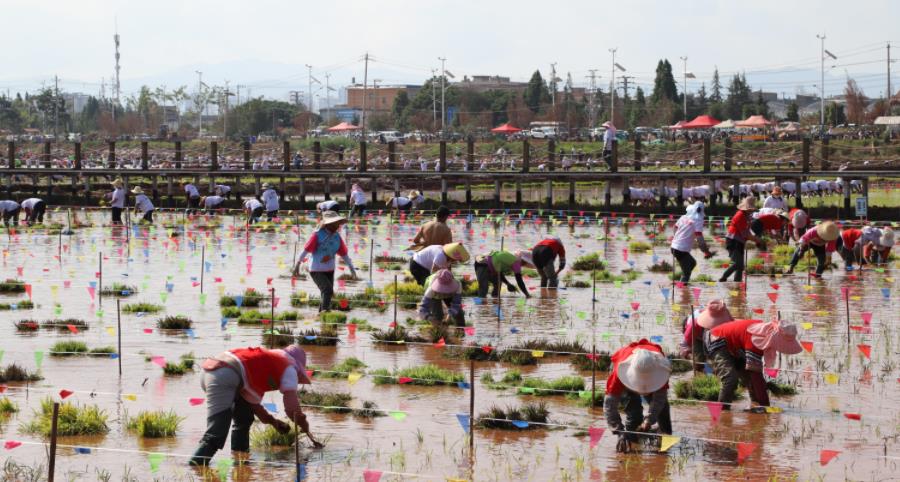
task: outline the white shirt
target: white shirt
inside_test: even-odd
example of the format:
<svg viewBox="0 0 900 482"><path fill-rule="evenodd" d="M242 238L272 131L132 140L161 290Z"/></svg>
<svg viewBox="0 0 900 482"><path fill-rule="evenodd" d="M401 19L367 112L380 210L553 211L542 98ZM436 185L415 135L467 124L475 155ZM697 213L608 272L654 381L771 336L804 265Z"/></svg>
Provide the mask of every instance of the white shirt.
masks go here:
<svg viewBox="0 0 900 482"><path fill-rule="evenodd" d="M135 199L135 207L141 211L142 213L146 213L154 210L154 206L148 197L144 194L138 194Z"/></svg>
<svg viewBox="0 0 900 482"><path fill-rule="evenodd" d="M199 198L200 194L197 188L192 184L186 184L184 188L189 197L193 198L198 196Z"/></svg>
<svg viewBox="0 0 900 482"><path fill-rule="evenodd" d="M399 208L399 207L403 207L411 203L408 197L399 196L401 197L396 197L392 199L392 207Z"/></svg>
<svg viewBox="0 0 900 482"><path fill-rule="evenodd" d="M351 203L354 205L363 205L367 204L367 201L365 192L361 190L356 190L351 192Z"/></svg>
<svg viewBox="0 0 900 482"><path fill-rule="evenodd" d="M216 184L215 189L218 193L222 195L227 194L231 191L231 187L226 185L217 185Z"/></svg>
<svg viewBox="0 0 900 482"><path fill-rule="evenodd" d="M776 197L769 195L765 200L763 206L765 208L779 209L786 210L786 205L785 201L783 197Z"/></svg>
<svg viewBox="0 0 900 482"><path fill-rule="evenodd" d="M252 211L263 206L258 200L254 199L250 199L244 202L244 207L249 210Z"/></svg>
<svg viewBox="0 0 900 482"><path fill-rule="evenodd" d="M265 205L267 211L277 211L279 208L279 199L277 194L274 189L269 189L264 191L261 197Z"/></svg>
<svg viewBox="0 0 900 482"><path fill-rule="evenodd" d="M420 204L424 203L425 199L424 196L420 195L410 200L412 203L414 208Z"/></svg>
<svg viewBox="0 0 900 482"><path fill-rule="evenodd" d="M604 134L604 149L611 149L612 143L616 138L616 129L613 127L608 127Z"/></svg>
<svg viewBox="0 0 900 482"><path fill-rule="evenodd" d="M880 239L883 233L881 229L868 226L862 227L862 235L858 241L857 240L857 245L865 246L867 243L871 242L877 246L881 245L880 244Z"/></svg>
<svg viewBox="0 0 900 482"><path fill-rule="evenodd" d="M222 204L226 200L220 196L208 196L204 201L204 209L211 209Z"/></svg>
<svg viewBox="0 0 900 482"><path fill-rule="evenodd" d="M113 192L111 198L111 207L121 208L125 208L125 196L126 198L125 192L123 188L116 188Z"/></svg>
<svg viewBox="0 0 900 482"><path fill-rule="evenodd" d="M446 268L450 268L450 261L444 252L442 245L433 245L424 248L416 253L413 257L413 261L425 268L433 271Z"/></svg>
<svg viewBox="0 0 900 482"><path fill-rule="evenodd" d="M30 198L23 201L22 200L21 207L24 209L28 210L32 210L33 209L35 204L42 201L41 199L37 198Z"/></svg>
<svg viewBox="0 0 900 482"><path fill-rule="evenodd" d="M4 200L0 202L0 211L5 212L11 212L19 209L20 205L16 202L11 200Z"/></svg>
<svg viewBox="0 0 900 482"><path fill-rule="evenodd" d="M327 200L317 204L317 210L322 211L331 211L340 204L336 201L332 200Z"/></svg>
<svg viewBox="0 0 900 482"><path fill-rule="evenodd" d="M671 248L684 252L690 252L693 247L697 232L702 234L704 222L703 219L694 219L684 214L675 224L675 232L671 244Z"/></svg>

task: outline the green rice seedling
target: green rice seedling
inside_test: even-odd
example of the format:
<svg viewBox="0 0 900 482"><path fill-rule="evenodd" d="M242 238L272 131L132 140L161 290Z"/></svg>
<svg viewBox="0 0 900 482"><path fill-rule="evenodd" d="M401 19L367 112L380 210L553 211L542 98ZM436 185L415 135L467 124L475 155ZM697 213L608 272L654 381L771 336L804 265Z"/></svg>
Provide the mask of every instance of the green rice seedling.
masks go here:
<svg viewBox="0 0 900 482"><path fill-rule="evenodd" d="M297 343L301 345L328 346L334 346L338 344L338 335L337 328L333 325L323 325L320 330L311 329L299 332Z"/></svg>
<svg viewBox="0 0 900 482"><path fill-rule="evenodd" d="M255 309L248 310L243 310L240 314L238 318L238 324L261 324L263 319L269 319L270 315Z"/></svg>
<svg viewBox="0 0 900 482"><path fill-rule="evenodd" d="M337 312L321 312L318 316L321 321L327 324L346 324L348 317L345 313Z"/></svg>
<svg viewBox="0 0 900 482"><path fill-rule="evenodd" d="M21 293L25 292L25 282L21 280L9 278L0 283L0 293Z"/></svg>
<svg viewBox="0 0 900 482"><path fill-rule="evenodd" d="M528 268L522 268L521 270L521 274L530 278L536 278L540 276L537 270L536 269Z"/></svg>
<svg viewBox="0 0 900 482"><path fill-rule="evenodd" d="M0 383L15 382L23 382L38 381L43 379L43 377L36 373L32 373L15 363L13 363L0 370Z"/></svg>
<svg viewBox="0 0 900 482"><path fill-rule="evenodd" d="M252 288L247 288L242 294L242 300L241 307L255 308L260 306L263 300L264 296L262 293ZM220 307L225 307L238 306L234 295L224 295L220 297L219 302Z"/></svg>
<svg viewBox="0 0 900 482"><path fill-rule="evenodd" d="M487 385L496 383L496 382L493 376L490 372L484 372L480 378L480 380L483 384Z"/></svg>
<svg viewBox="0 0 900 482"><path fill-rule="evenodd" d="M650 243L642 241L633 241L629 243L629 251L633 253L644 253L652 251L652 246Z"/></svg>
<svg viewBox="0 0 900 482"><path fill-rule="evenodd" d="M377 368L379 369L370 370L368 373L372 380L375 385L392 384L396 384L397 382L396 377L392 375L390 370L385 368Z"/></svg>
<svg viewBox="0 0 900 482"><path fill-rule="evenodd" d="M323 378L346 378L348 374L352 372L359 373L365 373L366 364L354 357L349 357L328 368L327 370L317 371L316 376Z"/></svg>
<svg viewBox="0 0 900 482"><path fill-rule="evenodd" d="M55 329L60 331L69 332L70 330L69 325L73 326L79 331L83 331L89 329L88 323L83 320L71 318L69 319L61 319L47 320L41 323L41 327L47 329Z"/></svg>
<svg viewBox="0 0 900 482"><path fill-rule="evenodd" d="M241 309L235 306L227 306L221 308L221 316L225 318L238 318L241 314Z"/></svg>
<svg viewBox="0 0 900 482"><path fill-rule="evenodd" d="M408 263L408 259L403 256L391 256L379 255L374 257L374 263L382 267L386 265L394 266L393 265Z"/></svg>
<svg viewBox="0 0 900 482"><path fill-rule="evenodd" d="M22 310L25 309L32 309L36 306L32 301L28 300L22 300L15 303L0 303L0 311L5 311L13 309L13 305L15 305L16 309Z"/></svg>
<svg viewBox="0 0 900 482"><path fill-rule="evenodd" d="M173 316L168 316L158 320L157 323L158 328L169 330L184 330L192 328L193 322L190 318L180 315L175 315Z"/></svg>
<svg viewBox="0 0 900 482"><path fill-rule="evenodd" d="M717 401L721 387L721 382L717 376L706 374L698 374L693 377L676 381L674 387L675 393L678 398L706 401ZM741 398L737 395L736 398Z"/></svg>
<svg viewBox="0 0 900 482"><path fill-rule="evenodd" d="M454 346L444 348L442 354L443 357L451 359L457 359L481 361L499 361L499 357L498 350L486 350L480 346L471 345L471 346L462 347Z"/></svg>
<svg viewBox="0 0 900 482"><path fill-rule="evenodd" d="M61 402L59 409L57 432L60 436L74 436L105 435L109 430L107 423L108 415L96 405L78 405L68 402ZM54 400L48 397L42 400L40 410L36 411L33 419L21 427L24 432L42 435L46 437L50 437Z"/></svg>
<svg viewBox="0 0 900 482"><path fill-rule="evenodd" d="M295 321L299 319L299 312L293 310L285 311L284 312L276 313L275 317L275 321Z"/></svg>
<svg viewBox="0 0 900 482"><path fill-rule="evenodd" d="M563 279L563 283L565 287L570 288L590 288L591 284L589 281L578 279L570 275L566 275Z"/></svg>
<svg viewBox="0 0 900 482"><path fill-rule="evenodd" d="M195 362L196 358L193 352L187 352L189 353L182 354L179 358L182 365L189 369L193 369Z"/></svg>
<svg viewBox="0 0 900 482"><path fill-rule="evenodd" d="M601 259L601 253L592 253L590 254L578 257L572 265L572 269L578 271L602 271L607 269L608 264L605 260Z"/></svg>
<svg viewBox="0 0 900 482"><path fill-rule="evenodd" d="M518 384L522 382L523 378L520 371L513 369L515 370L510 370L505 373L501 380L501 383L509 385L514 385Z"/></svg>
<svg viewBox="0 0 900 482"><path fill-rule="evenodd" d="M719 269L726 269L731 264L731 260L729 259L714 259L710 261L710 263L714 268Z"/></svg>
<svg viewBox="0 0 900 482"><path fill-rule="evenodd" d="M348 320L348 324L355 324L358 331L372 331L376 328L370 324L368 320L364 319L355 318L351 318Z"/></svg>
<svg viewBox="0 0 900 482"><path fill-rule="evenodd" d="M639 273L634 270L623 270L620 275L607 271L596 271L594 275L595 280L600 283L613 283L617 281L622 282L629 282L633 281L639 277Z"/></svg>
<svg viewBox="0 0 900 482"><path fill-rule="evenodd" d="M670 357L670 360L672 369L672 373L683 373L691 371L693 367L691 362L687 360L678 359L674 359Z"/></svg>
<svg viewBox="0 0 900 482"><path fill-rule="evenodd" d="M164 374L170 376L178 376L183 375L190 370L181 363L177 363L167 362L163 368Z"/></svg>
<svg viewBox="0 0 900 482"><path fill-rule="evenodd" d="M531 351L516 349L507 349L502 351L498 356L500 361L520 366L527 365L533 365L537 363L537 358L533 356Z"/></svg>
<svg viewBox="0 0 900 482"><path fill-rule="evenodd" d="M572 366L581 371L590 371L594 369L597 371L608 371L611 365L611 361L609 353L603 352L599 352L593 357L593 361L587 354L578 354L573 356L570 361Z"/></svg>
<svg viewBox="0 0 900 482"><path fill-rule="evenodd" d="M451 371L431 364L427 364L418 366L405 368L391 373L383 369L370 372L371 375L375 375L372 380L376 385L387 384L396 384L400 378L406 377L412 379L408 384L415 385L429 386L440 385L454 385L465 380L463 373Z"/></svg>
<svg viewBox="0 0 900 482"><path fill-rule="evenodd" d="M100 293L103 296L110 296L127 297L139 293L136 287L122 283L115 282L110 285L104 286Z"/></svg>
<svg viewBox="0 0 900 482"><path fill-rule="evenodd" d="M569 393L565 394L566 399L574 401L581 407L602 407L604 399L604 391L601 386L597 386L594 392L593 405L591 401L591 391L589 386L586 390L577 391L579 393ZM597 385L603 385L602 382Z"/></svg>
<svg viewBox="0 0 900 482"><path fill-rule="evenodd" d="M167 411L157 410L159 411L140 411L136 417L126 417L126 429L136 434L141 437L150 438L154 438L171 437L175 435L184 417L178 416L173 410Z"/></svg>
<svg viewBox="0 0 900 482"><path fill-rule="evenodd" d="M524 421L532 423L539 423L543 424L548 422L549 412L545 403L530 403L517 407L513 406L501 407L493 405L485 412L478 415L477 423L481 428L511 430L522 430L514 426L511 421ZM544 428L543 426L529 425L526 429Z"/></svg>
<svg viewBox="0 0 900 482"><path fill-rule="evenodd" d="M464 276L459 280L462 288L462 297L469 297L476 296L478 292L478 281L468 276Z"/></svg>
<svg viewBox="0 0 900 482"><path fill-rule="evenodd" d="M409 342L420 343L426 342L426 339L420 336L410 333L400 325L398 325L393 328L386 330L375 329L370 334L372 339L382 342L397 343L405 343Z"/></svg>
<svg viewBox="0 0 900 482"><path fill-rule="evenodd" d="M24 320L20 320L15 323L16 330L20 332L36 332L39 328L39 324L37 321L29 319Z"/></svg>
<svg viewBox="0 0 900 482"><path fill-rule="evenodd" d="M164 308L164 306L157 304L140 302L138 303L133 303L127 304L121 307L121 311L127 313L156 313L162 311Z"/></svg>
<svg viewBox="0 0 900 482"><path fill-rule="evenodd" d="M372 401L363 401L362 408L352 410L353 416L357 417L366 418L370 418L381 417L386 415L383 411L379 410L377 404Z"/></svg>
<svg viewBox="0 0 900 482"><path fill-rule="evenodd" d="M765 383L770 394L774 396L791 396L795 395L799 393L797 387L793 385L779 382L774 380L769 380Z"/></svg>
<svg viewBox="0 0 900 482"><path fill-rule="evenodd" d="M302 389L298 391L298 397L302 406L327 413L352 413L349 404L353 398L351 394L342 392L327 392L309 391Z"/></svg>
<svg viewBox="0 0 900 482"><path fill-rule="evenodd" d="M404 282L397 285L396 290L393 283L390 283L383 288L383 292L386 298L385 303L393 303L396 291L397 295L398 306L405 309L412 309L416 308L424 293L424 287L414 282Z"/></svg>
<svg viewBox="0 0 900 482"><path fill-rule="evenodd" d="M435 324L431 324L421 327L420 331L424 337L426 341L434 343L442 339L448 344L456 344L458 340L456 337L457 330L452 326L442 323L437 323Z"/></svg>
<svg viewBox="0 0 900 482"><path fill-rule="evenodd" d="M92 355L99 355L103 354L107 355L111 354L116 353L116 348L112 346L106 346L100 347L90 349L88 353Z"/></svg>
<svg viewBox="0 0 900 482"><path fill-rule="evenodd" d="M79 354L84 354L89 351L88 347L85 343L78 341L60 341L52 345L49 351L49 355L62 357L73 356Z"/></svg>
<svg viewBox="0 0 900 482"><path fill-rule="evenodd" d="M295 427L291 426L289 432L283 434L279 432L271 425L266 425L256 424L250 433L250 443L251 447L259 449L268 449L292 447L296 441L297 437L297 431Z"/></svg>
<svg viewBox="0 0 900 482"><path fill-rule="evenodd" d="M667 273L672 272L674 268L671 263L666 260L661 260L655 264L651 265L647 270L654 273Z"/></svg>
<svg viewBox="0 0 900 482"><path fill-rule="evenodd" d="M19 411L18 405L12 400L7 397L2 397L4 398L0 398L0 417L7 417L10 415Z"/></svg>
<svg viewBox="0 0 900 482"><path fill-rule="evenodd" d="M579 376L565 376L560 378L548 381L540 378L525 378L521 383L520 393L524 393L533 394L538 396L559 395L564 395L568 392L576 392L584 389L584 379Z"/></svg>

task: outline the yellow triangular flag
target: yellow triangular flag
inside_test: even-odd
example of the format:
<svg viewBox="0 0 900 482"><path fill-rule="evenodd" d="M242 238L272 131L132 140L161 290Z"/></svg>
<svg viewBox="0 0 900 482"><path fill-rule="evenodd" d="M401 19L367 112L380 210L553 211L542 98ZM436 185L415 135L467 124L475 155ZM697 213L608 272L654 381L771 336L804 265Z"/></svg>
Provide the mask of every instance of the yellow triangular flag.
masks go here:
<svg viewBox="0 0 900 482"><path fill-rule="evenodd" d="M661 439L660 452L665 452L680 441L681 438L677 436L663 435Z"/></svg>
<svg viewBox="0 0 900 482"><path fill-rule="evenodd" d="M813 325L812 323L808 322L803 322L802 325L803 329L808 330L812 329Z"/></svg>
<svg viewBox="0 0 900 482"><path fill-rule="evenodd" d="M108 327L107 326L106 331L110 336L114 336L115 335L115 331L114 328L110 327Z"/></svg>
<svg viewBox="0 0 900 482"><path fill-rule="evenodd" d="M784 410L780 407L772 406L767 406L766 408L765 406L766 412L767 413L782 413L783 411Z"/></svg>
<svg viewBox="0 0 900 482"><path fill-rule="evenodd" d="M353 385L357 382L362 378L362 374L360 373L350 373L347 378L349 385Z"/></svg>
<svg viewBox="0 0 900 482"><path fill-rule="evenodd" d="M716 286L716 283L711 281L710 281L706 283L708 284L706 285L711 286Z"/></svg>
<svg viewBox="0 0 900 482"><path fill-rule="evenodd" d="M132 401L136 401L137 397L136 395L132 394L125 394L124 393L123 398Z"/></svg>
<svg viewBox="0 0 900 482"><path fill-rule="evenodd" d="M730 293L731 296L739 296L739 291L735 290L731 290Z"/></svg>
<svg viewBox="0 0 900 482"><path fill-rule="evenodd" d="M544 355L544 351L534 350L531 353L533 357L538 358L542 358Z"/></svg>
<svg viewBox="0 0 900 482"><path fill-rule="evenodd" d="M824 379L827 384L837 384L839 380L839 376L837 374L833 373L827 373L825 374L824 375Z"/></svg>

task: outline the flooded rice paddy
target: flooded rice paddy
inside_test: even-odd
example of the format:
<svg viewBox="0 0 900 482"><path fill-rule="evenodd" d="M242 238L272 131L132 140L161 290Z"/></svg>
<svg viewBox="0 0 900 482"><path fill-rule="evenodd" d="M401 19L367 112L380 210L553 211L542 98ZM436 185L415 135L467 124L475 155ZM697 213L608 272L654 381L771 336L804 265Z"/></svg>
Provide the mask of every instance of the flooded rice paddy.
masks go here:
<svg viewBox="0 0 900 482"><path fill-rule="evenodd" d="M805 273L786 277L750 276L745 284L700 282L674 287L667 274L650 272L649 266L671 260L667 242L673 220L620 217L607 220L576 212L573 219L536 212L486 213L453 216L454 239L463 241L474 256L497 248L528 249L551 232L566 244L569 262L558 291L540 290L536 276L526 277L532 299L503 291L498 316L497 299L464 298L469 329L448 332L438 347L425 328L406 323L416 312L400 300L395 318L393 296L381 294L350 301L346 313L355 330L342 323L323 326L307 300L319 294L310 279L290 279L291 262L314 225L287 221L280 226L246 229L230 216L191 219L181 226L182 215L161 214L155 228L82 227L69 237L24 229L3 238L2 276L27 282L31 293L6 293L0 299L16 308L1 312L2 366L15 364L42 375L42 381L5 383L4 397L19 407L1 422L7 478L25 480L30 471L47 472L47 448L41 435L26 430L44 398L60 399L60 390L72 391L64 402L98 406L108 417L106 435L60 437L56 473L67 480L200 479L186 464L206 426L199 367L180 375L166 375L160 365L185 357L200 360L229 348L262 345L275 328L279 339L296 332L307 345L314 383L307 391L348 393L352 410L374 401L368 412L336 413L320 404L305 409L314 433L327 443L323 450L313 450L301 439L301 470L309 480L359 480L381 471L381 480L758 480L771 478L885 480L897 474L900 385L895 267L870 268L861 273L834 269L810 283ZM777 409L765 414L749 413L747 392L734 410L713 421L705 403L679 399L671 388L674 433L681 440L665 454L648 444L639 454L615 454L615 436L606 432L592 449L590 428L606 428L601 407L589 409L592 372L572 365L575 352L610 352L642 337L651 338L676 357L681 321L691 308L722 297L736 317L783 318L798 323L808 351L782 361L775 380L796 387L797 395L772 397ZM347 226L344 236L362 280L335 283L338 294L364 293L369 281L379 292L407 270L405 247L427 215L398 220L379 215ZM505 350L533 363L524 365L492 360L474 362L475 417L496 407L546 403L547 423L507 429L475 427L473 456L458 415L469 415L471 391L465 382L423 387L398 377L382 385L377 369L397 370L432 364L469 380L470 361L447 356L462 350L458 345L471 345L474 358L494 358ZM239 480L289 480L297 473L294 448L254 448L250 465L232 466L229 451L218 452L209 477ZM143 410L171 410L183 419L173 437L143 438L126 428L128 419ZM273 288L275 318L297 318L268 324L239 323L240 313L255 309L244 306L222 313L220 296L242 294L248 287L264 294L259 315L271 319ZM590 271L572 271L576 258L595 252L609 263L593 298ZM394 320L411 334L421 333L423 342L386 343L375 340L369 328L387 330ZM59 341L81 341L90 349L110 347L119 354L52 356L51 347ZM509 374L516 369L524 379L575 376L583 380L541 391ZM716 258L700 261L694 274L718 279L726 250L716 241ZM121 331L117 325L117 300L123 305L139 302L161 305L158 313L121 313ZM179 314L194 321L190 329L160 330L157 320ZM75 318L87 324L64 323L61 330L15 324L24 320L43 321ZM351 356L366 364L352 373L332 368ZM116 282L136 293L100 296ZM519 348L528 339L567 343ZM266 398L283 417L281 399L272 392ZM102 213L80 215L100 225L109 219ZM470 264L453 269L458 276L475 276ZM722 236L721 220L716 218L710 238ZM596 371L598 396L608 373ZM690 371L674 374L671 383L694 376ZM823 450L840 452L823 466ZM737 463L739 443L750 455ZM370 255L386 257L386 262L370 264ZM34 309L17 306L31 296ZM651 251L641 251L635 242L649 243ZM850 323L842 295L846 291Z"/></svg>

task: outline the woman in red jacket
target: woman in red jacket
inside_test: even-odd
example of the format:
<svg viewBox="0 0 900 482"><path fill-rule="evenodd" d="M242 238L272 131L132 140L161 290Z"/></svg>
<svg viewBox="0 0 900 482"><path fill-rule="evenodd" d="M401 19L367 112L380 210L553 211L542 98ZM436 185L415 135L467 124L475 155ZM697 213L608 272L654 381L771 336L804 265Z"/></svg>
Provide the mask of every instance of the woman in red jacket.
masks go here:
<svg viewBox="0 0 900 482"><path fill-rule="evenodd" d="M741 282L743 277L745 244L749 240L754 241L760 248L764 250L764 242L750 230L750 213L756 210L756 199L749 195L738 204L736 213L731 219L728 226L725 245L731 261L729 266L719 279L720 282L725 282L731 274L734 274L734 282Z"/></svg>

